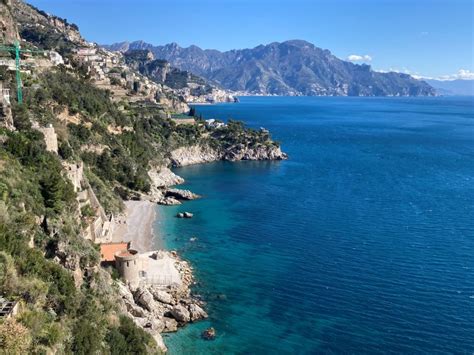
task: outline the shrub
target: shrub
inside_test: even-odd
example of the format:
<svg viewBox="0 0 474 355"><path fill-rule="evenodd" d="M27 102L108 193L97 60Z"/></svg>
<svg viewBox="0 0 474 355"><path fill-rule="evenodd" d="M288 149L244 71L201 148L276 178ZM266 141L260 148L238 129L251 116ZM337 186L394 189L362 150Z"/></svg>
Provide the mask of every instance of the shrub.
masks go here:
<svg viewBox="0 0 474 355"><path fill-rule="evenodd" d="M14 319L9 319L0 323L0 352L7 354L27 354L30 346L31 338L28 329Z"/></svg>
<svg viewBox="0 0 474 355"><path fill-rule="evenodd" d="M151 345L151 336L141 329L136 326L131 319L125 316L120 316L120 326L117 328L112 328L106 336L106 340L110 348L111 354L115 355L130 354L147 354L147 346Z"/></svg>

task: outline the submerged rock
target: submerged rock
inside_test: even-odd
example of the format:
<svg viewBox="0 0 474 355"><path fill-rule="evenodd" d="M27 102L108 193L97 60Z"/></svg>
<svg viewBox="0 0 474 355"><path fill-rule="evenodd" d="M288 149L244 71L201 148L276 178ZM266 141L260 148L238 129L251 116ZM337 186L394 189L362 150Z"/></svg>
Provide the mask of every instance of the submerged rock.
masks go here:
<svg viewBox="0 0 474 355"><path fill-rule="evenodd" d="M184 212L184 218L193 218L194 214L193 216L193 213L188 212Z"/></svg>
<svg viewBox="0 0 474 355"><path fill-rule="evenodd" d="M212 327L210 328L209 328L204 331L203 331L201 335L203 339L208 340L214 340L216 336L216 332L214 328Z"/></svg>

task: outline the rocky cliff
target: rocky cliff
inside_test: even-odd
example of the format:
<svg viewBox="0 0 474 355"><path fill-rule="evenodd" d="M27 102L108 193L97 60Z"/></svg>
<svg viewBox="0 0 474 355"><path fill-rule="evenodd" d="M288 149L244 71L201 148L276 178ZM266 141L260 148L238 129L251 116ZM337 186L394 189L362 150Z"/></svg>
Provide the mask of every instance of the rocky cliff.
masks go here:
<svg viewBox="0 0 474 355"><path fill-rule="evenodd" d="M0 43L12 43L19 39L18 31L16 26L16 22L13 18L11 12L11 0L4 0L0 2Z"/></svg>
<svg viewBox="0 0 474 355"><path fill-rule="evenodd" d="M182 147L172 151L170 154L170 159L173 166L177 167L205 163L222 160L230 161L251 160L284 160L288 158L286 154L281 151L281 148L273 145L261 145L254 147L250 147L243 145L238 145L223 149L215 149L205 145L191 145L193 146Z"/></svg>
<svg viewBox="0 0 474 355"><path fill-rule="evenodd" d="M201 76L229 90L249 92L253 94L347 96L435 96L435 91L431 86L408 75L393 72L389 73L374 72L369 65L358 65L339 59L328 50L319 48L308 42L300 40L293 40L280 43L276 42L266 45L261 45L251 49L233 50L225 52L214 50L204 50L196 46L184 48L174 43L163 46L154 46L141 41L112 45L107 48L120 49L150 49L157 58L168 60L173 66Z"/></svg>

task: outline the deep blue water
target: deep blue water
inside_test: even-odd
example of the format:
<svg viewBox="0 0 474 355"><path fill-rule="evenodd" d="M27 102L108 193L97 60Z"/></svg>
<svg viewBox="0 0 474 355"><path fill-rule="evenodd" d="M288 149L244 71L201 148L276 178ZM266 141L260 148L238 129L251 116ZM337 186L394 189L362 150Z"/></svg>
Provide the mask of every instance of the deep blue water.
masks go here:
<svg viewBox="0 0 474 355"><path fill-rule="evenodd" d="M291 159L283 162L216 163L176 169L187 181L186 186L204 197L179 207L158 207L162 217L157 226L167 246L179 250L195 267L198 284L194 290L208 301L209 320L195 324L164 338L172 354L379 353L474 353L474 100L468 98L243 98L241 103L197 107L197 112L206 118L241 119L251 126L269 128ZM217 329L218 339L210 342L199 339L201 331L210 325ZM195 219L183 220L172 217L178 210L195 212Z"/></svg>

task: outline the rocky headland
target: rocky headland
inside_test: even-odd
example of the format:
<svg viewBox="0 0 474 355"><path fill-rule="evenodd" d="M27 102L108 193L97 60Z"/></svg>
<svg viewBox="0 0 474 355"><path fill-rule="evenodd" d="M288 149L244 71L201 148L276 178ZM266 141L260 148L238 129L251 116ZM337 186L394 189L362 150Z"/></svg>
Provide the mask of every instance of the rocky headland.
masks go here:
<svg viewBox="0 0 474 355"><path fill-rule="evenodd" d="M173 167L180 167L190 165L212 162L222 160L229 161L252 160L286 160L288 157L286 153L282 152L280 147L273 145L259 145L255 147L249 147L243 144L239 144L224 149L220 148L216 149L205 145L195 145L179 148L170 152L170 159Z"/></svg>
<svg viewBox="0 0 474 355"><path fill-rule="evenodd" d="M174 260L174 265L179 272L181 282L168 286L145 285L134 287L127 285L121 281L116 282L117 289L121 298L122 308L133 320L137 325L152 335L162 351L166 352L166 347L160 333L174 332L187 324L209 317L204 309L204 302L191 294L191 287L194 280L191 266L185 261L179 258L176 252L171 251L167 252L160 251L160 253L165 253L170 258Z"/></svg>

